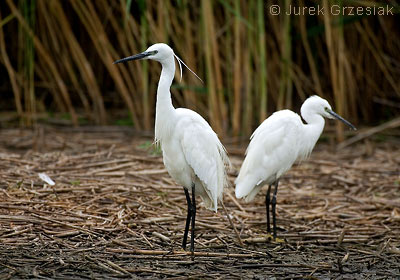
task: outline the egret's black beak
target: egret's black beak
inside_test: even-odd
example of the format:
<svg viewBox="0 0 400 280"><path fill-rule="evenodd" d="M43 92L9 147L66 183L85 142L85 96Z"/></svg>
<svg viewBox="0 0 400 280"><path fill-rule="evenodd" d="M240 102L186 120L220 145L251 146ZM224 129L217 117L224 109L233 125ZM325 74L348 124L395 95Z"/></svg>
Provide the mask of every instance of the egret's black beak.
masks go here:
<svg viewBox="0 0 400 280"><path fill-rule="evenodd" d="M147 52L146 51L135 55L120 59L113 62L113 64L122 63L133 60L138 60L142 59L151 55L155 55L157 53L156 49L155 51L151 51Z"/></svg>
<svg viewBox="0 0 400 280"><path fill-rule="evenodd" d="M346 120L336 113L334 111L327 109L326 111L335 118L341 121L352 129L355 130L357 130L355 126L350 123L350 122Z"/></svg>

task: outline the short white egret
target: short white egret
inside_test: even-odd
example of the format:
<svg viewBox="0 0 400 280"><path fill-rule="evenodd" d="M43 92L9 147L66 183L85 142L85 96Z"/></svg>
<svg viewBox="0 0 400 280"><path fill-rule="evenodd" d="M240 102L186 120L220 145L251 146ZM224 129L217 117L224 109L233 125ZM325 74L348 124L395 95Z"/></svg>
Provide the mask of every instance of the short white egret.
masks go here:
<svg viewBox="0 0 400 280"><path fill-rule="evenodd" d="M155 141L161 145L164 165L172 178L179 184L183 186L188 206L186 223L182 246L185 250L190 223L191 221L191 251L194 252L194 236L196 209L195 193L201 196L207 209L217 211L218 200L222 199L223 189L227 185L226 168L229 162L225 149L208 123L197 113L191 110L183 108L174 108L172 103L170 89L175 73L175 57L179 64L182 77L182 63L194 74L181 59L177 57L169 46L162 43L151 45L145 52L115 61L114 64L132 60L145 59L155 60L161 63L162 69L157 91L155 126ZM189 194L189 189L192 194L192 200Z"/></svg>
<svg viewBox="0 0 400 280"><path fill-rule="evenodd" d="M353 129L356 129L353 125L334 112L328 102L318 96L310 96L303 104L301 108L301 115L307 124L303 123L299 115L289 110L283 110L275 112L258 127L251 136L251 140L246 152L246 156L235 183L236 184L235 193L237 198L243 198L247 201L252 201L263 185L269 184L266 197L267 231L271 233L269 205L271 206L273 225L273 236L276 240L276 198L279 179L285 172L289 170L295 161L304 159L308 157L313 149L323 130L325 123L324 117L331 119L335 118L340 120ZM270 198L271 185L275 185L272 201Z"/></svg>

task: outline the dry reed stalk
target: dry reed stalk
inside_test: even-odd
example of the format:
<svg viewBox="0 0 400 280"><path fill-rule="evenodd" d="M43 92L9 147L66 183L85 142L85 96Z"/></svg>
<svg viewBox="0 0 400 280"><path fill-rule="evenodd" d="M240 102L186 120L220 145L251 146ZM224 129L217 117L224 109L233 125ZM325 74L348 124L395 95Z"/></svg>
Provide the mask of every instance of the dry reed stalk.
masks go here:
<svg viewBox="0 0 400 280"><path fill-rule="evenodd" d="M139 120L136 111L135 104L139 105L133 102L130 94L123 81L123 78L118 70L122 68L121 72L127 77L128 75L123 66L117 67L111 63L118 58L113 46L109 43L101 22L92 4L88 1L84 2L78 1L70 1L73 7L88 32L99 55L110 75L113 79L115 83L126 103L130 111L133 123L139 128L141 128L142 124Z"/></svg>
<svg viewBox="0 0 400 280"><path fill-rule="evenodd" d="M1 25L0 28L0 50L3 62L7 70L7 72L9 76L12 89L14 96L14 100L18 116L22 118L23 112L21 96L21 92L17 79L17 74L12 65L10 61L9 57L7 53L3 29L3 25ZM3 20L0 12L0 22L3 22Z"/></svg>
<svg viewBox="0 0 400 280"><path fill-rule="evenodd" d="M339 52L338 45L340 44L336 40L340 40L337 35L338 35L337 30L332 29L332 22L330 13L324 13L323 17L324 21L325 31L326 44L328 49L329 63L332 84L332 88L335 101L335 109L339 114L343 114L342 103L338 103L341 92L340 83L340 77L342 73L338 67L338 61L337 57ZM336 129L337 137L339 141L343 141L344 137L343 132L343 126L338 122L336 125ZM327 0L323 0L323 7L328 11L330 6Z"/></svg>
<svg viewBox="0 0 400 280"><path fill-rule="evenodd" d="M54 16L53 19L57 20L59 24L59 29L58 34L63 34L62 38L67 38L64 43L69 47L71 56L79 71L86 87L86 91L82 90L77 80L78 79L75 75L74 81L75 87L78 92L81 92L81 99L88 112L90 104L85 105L87 99L82 95L87 92L91 99L94 109L93 113L89 113L92 117L94 121L100 124L106 124L106 120L107 118L104 106L104 102L101 91L92 68L88 59L84 53L72 30L71 26L64 12L60 2L55 1L50 7L50 9ZM72 73L70 75L73 79ZM49 27L51 27L50 23Z"/></svg>
<svg viewBox="0 0 400 280"><path fill-rule="evenodd" d="M313 81L316 94L320 96L323 96L323 92L315 62L310 46L307 35L306 22L306 16L304 15L300 15L299 18L299 26L300 30L301 38L308 62L308 64L310 68L311 74ZM301 0L300 5L304 7L304 2L305 1Z"/></svg>
<svg viewBox="0 0 400 280"><path fill-rule="evenodd" d="M254 117L257 113L255 107L256 107L253 100L252 91L252 80L250 67L252 61L251 58L250 51L246 51L243 57L244 65L242 68L242 77L243 81L242 90L244 94L243 99L243 114L241 122L241 126L239 135L242 136L251 134L252 130L252 126ZM265 107L267 104L260 104L260 107ZM248 37L250 41L250 33Z"/></svg>
<svg viewBox="0 0 400 280"><path fill-rule="evenodd" d="M397 99L399 87L396 83L396 61L400 44L395 39L395 17L332 17L303 16L287 17L270 15L267 4L261 0L244 5L234 0L202 4L202 9L196 9L196 3L187 1L172 3L160 1L145 2L104 0L94 4L88 1L53 2L37 1L35 28L30 27L28 20L24 18L21 3L18 20L12 22L16 5L9 16L4 15L3 29L4 41L20 27L21 35L27 27L34 36L36 57L34 61L35 87L40 88L33 93L23 77L23 72L29 73L28 64L22 67L22 54L16 43L4 44L2 58L10 80L9 92L13 92L16 111L22 117L28 116L32 120L42 115L49 105L57 111L83 110L92 123L102 123L107 121L104 104L115 104L131 113L134 127L150 129L153 123L155 94L160 68L150 63L131 63L116 67L109 65L113 60L139 52L152 43L163 41L170 44L181 57L197 72L204 75L208 88L199 85L192 75L185 76L186 82L181 86L173 85L174 105L194 108L210 122L221 137L232 134L247 136L272 112L284 107L294 109L309 95L316 93L333 102L335 109L353 121L363 120L367 122L372 120L372 110L385 116L384 107L377 107L372 98L377 97L388 99ZM302 7L316 4L303 1L298 3L288 0L280 4L282 9L289 4ZM342 2L325 2L325 8ZM50 98L44 97L43 91L51 93ZM374 27L383 31L374 35ZM114 101L114 91L119 95ZM366 5L358 1L355 5ZM374 1L368 5L379 4ZM77 116L73 117L76 124Z"/></svg>
<svg viewBox="0 0 400 280"><path fill-rule="evenodd" d="M153 95L148 93L152 91L152 85L145 81L145 77L150 76L147 70L151 69L146 61L143 61L139 63L129 63L124 65L120 65L124 83L126 83L127 89L131 94L134 101L136 113L143 121L143 125L148 131L148 120L150 122L153 105ZM117 46L123 50L119 57L124 57L144 51L147 47L144 42L148 36L146 30L147 25L144 27L141 26L139 21L137 21L131 16L126 17L127 23L121 31L121 23L116 16L110 16L110 21L118 40ZM149 21L148 13L145 10L142 20L146 22ZM106 2L104 2L103 10L107 11L108 7ZM121 10L121 13L126 13L124 5ZM140 98L148 99L146 105L144 106L145 101ZM143 67L145 67L145 71L143 71ZM129 72L125 70L128 68Z"/></svg>
<svg viewBox="0 0 400 280"><path fill-rule="evenodd" d="M185 0L183 4L184 8L183 14L184 22L184 33L185 41L184 50L186 62L192 67L196 70L196 59L195 50L194 46L197 41L192 39L195 35L195 31L197 27L193 25L192 21L190 19L190 9L189 4L187 0ZM189 108L196 110L196 104L197 104L195 92L190 90L186 90L184 94L185 101L185 105ZM195 81L196 81L191 75L191 78L187 79L188 83L192 84L196 84ZM183 54L183 48L182 51Z"/></svg>
<svg viewBox="0 0 400 280"><path fill-rule="evenodd" d="M205 63L208 70L206 74L206 78L208 95L208 108L210 123L213 128L218 134L222 134L222 129L218 109L218 101L217 97L215 75L212 58L212 44L209 36L205 36L204 44L205 58ZM211 24L213 21L213 15L211 6L211 2L207 1L201 1L202 17L203 15L202 22L203 32L206 34L210 34Z"/></svg>
<svg viewBox="0 0 400 280"><path fill-rule="evenodd" d="M241 48L241 24L240 20L238 16L234 17L234 34L233 39L234 43L233 50L234 48L233 75L233 97L232 120L232 131L234 136L238 135L240 130L240 126L241 106L243 100L241 96L242 76L242 69L243 65L242 58L243 56ZM234 0L234 6L235 12L240 15L240 0Z"/></svg>
<svg viewBox="0 0 400 280"><path fill-rule="evenodd" d="M46 30L49 35L49 40L42 40L42 41L46 49L54 49L58 52L60 52L61 46L68 44L68 37L62 36L58 36L58 34L64 35L62 30L59 29L57 24L55 24L55 18L62 18L62 14L54 16L52 15L44 1L38 1L37 4L38 9L43 13L48 15L43 21L42 28ZM62 56L58 58L62 63L67 73L81 100L83 106L85 110L86 114L90 119L94 119L91 113L91 109L88 100L82 90L77 77L70 58L69 56ZM67 37L67 42L64 41ZM72 50L71 54L75 53ZM57 4L57 2L54 3ZM70 39L73 40L73 38Z"/></svg>
<svg viewBox="0 0 400 280"><path fill-rule="evenodd" d="M33 40L32 38L26 30L23 30L23 32L19 32L20 36L19 39L19 43L25 47L20 49L22 53L23 61L22 65L23 65L22 77L24 92L24 102L26 114L25 120L27 125L30 126L36 124L36 119L31 117L36 116L36 107L35 84L34 78L35 56L35 52ZM31 30L35 30L35 17L36 2L29 1L31 2L18 2L19 6L22 7L23 16L27 24Z"/></svg>
<svg viewBox="0 0 400 280"><path fill-rule="evenodd" d="M151 120L150 112L150 108L151 104L149 102L150 98L149 97L149 89L148 85L149 79L149 72L148 74L149 65L147 61L143 61L141 64L143 73L141 76L142 93L143 119L144 125L144 129L150 130L151 126L150 120ZM146 16L144 8L141 12L139 24L140 24L140 43L141 49L145 50L147 48L148 34L148 23ZM147 2L142 1L143 5Z"/></svg>
<svg viewBox="0 0 400 280"><path fill-rule="evenodd" d="M384 75L387 80L393 88L394 91L398 94L400 94L400 86L395 82L394 78L393 78L390 70L390 66L388 66L386 60L383 59L383 55L382 45L381 45L371 29L368 23L365 23L365 32L360 32L362 35L364 41L370 50L374 57L377 63ZM357 28L360 28L360 25L358 25Z"/></svg>
<svg viewBox="0 0 400 280"><path fill-rule="evenodd" d="M280 55L282 62L281 64L279 92L277 104L277 109L291 108L290 107L292 92L292 81L290 74L292 52L291 43L292 45L291 32L291 17L283 14L281 29L281 51ZM285 0L283 5L283 9L285 12L288 11L291 4L291 0Z"/></svg>
<svg viewBox="0 0 400 280"><path fill-rule="evenodd" d="M263 0L258 0L255 8L257 11L257 32L258 38L256 39L258 43L257 51L255 55L259 56L259 74L258 78L259 84L258 89L260 98L259 101L260 105L258 117L260 123L267 117L268 99L268 80L267 65L268 61L267 58L266 41L267 39L265 29L264 12L263 8L265 4Z"/></svg>
<svg viewBox="0 0 400 280"><path fill-rule="evenodd" d="M345 46L344 44L343 15L340 14L338 17L339 23L336 29L337 34L335 39L337 46L337 75L338 90L335 96L335 109L339 115L341 115L347 118L344 112L348 111L347 106L349 98L348 99L349 92L347 89L347 81L344 79L351 79L351 76L346 76L344 64L347 59ZM344 140L344 124L341 122L336 122L336 136L338 141L341 142ZM337 3L341 4L340 2Z"/></svg>
<svg viewBox="0 0 400 280"><path fill-rule="evenodd" d="M32 37L37 52L45 62L49 68L51 75L56 82L58 87L61 92L62 97L71 116L71 119L74 125L78 125L78 121L76 113L74 108L73 108L71 100L69 96L67 88L61 77L56 65L52 59L50 54L45 49L40 41L35 35L30 28L20 13L17 8L11 0L7 0L7 3L11 10L27 33Z"/></svg>
<svg viewBox="0 0 400 280"><path fill-rule="evenodd" d="M222 77L222 70L220 58L221 57L219 48L220 42L217 41L218 32L215 31L215 27L214 18L210 16L209 31L211 50L214 63L213 64L215 76L215 86L217 106L216 110L219 113L215 115L219 118L215 121L221 123L220 127L222 133L229 124L227 112L227 107L224 101L224 91ZM212 12L212 6L210 6L211 10Z"/></svg>

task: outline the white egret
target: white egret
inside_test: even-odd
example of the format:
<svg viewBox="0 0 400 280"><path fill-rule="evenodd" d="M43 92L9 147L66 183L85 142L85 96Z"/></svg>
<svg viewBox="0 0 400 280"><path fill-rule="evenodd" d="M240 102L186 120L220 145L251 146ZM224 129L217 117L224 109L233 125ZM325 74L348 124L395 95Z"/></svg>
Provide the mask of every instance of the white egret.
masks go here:
<svg viewBox="0 0 400 280"><path fill-rule="evenodd" d="M323 130L325 123L324 117L331 119L335 118L340 120L353 129L356 129L353 125L334 112L327 101L317 96L310 96L303 104L301 108L301 115L307 124L303 123L299 115L289 110L282 110L274 113L261 124L252 134L250 143L247 149L245 159L242 165L238 176L235 182L236 185L235 192L237 198L243 198L247 201L252 201L263 185L269 184L266 196L267 231L271 233L269 207L271 205L273 224L273 236L276 240L276 198L279 179L285 172L289 170L295 161L304 159L308 157L313 149ZM275 185L273 196L271 201L270 197L271 185Z"/></svg>
<svg viewBox="0 0 400 280"><path fill-rule="evenodd" d="M186 223L182 246L185 250L189 227L191 221L191 251L194 252L194 238L196 207L195 193L201 196L206 208L217 211L218 200L222 199L223 189L227 185L226 168L229 162L225 149L208 123L197 113L191 110L183 108L175 109L172 103L170 89L175 73L175 57L179 64L182 77L182 68L181 63L187 67L190 71L198 77L193 71L188 68L181 59L177 57L169 46L162 43L151 45L145 52L115 61L114 64L139 59L148 59L157 61L161 63L162 69L157 91L155 126L155 142L161 145L164 165L172 178L179 184L183 186L188 206ZM190 199L189 190L193 194Z"/></svg>

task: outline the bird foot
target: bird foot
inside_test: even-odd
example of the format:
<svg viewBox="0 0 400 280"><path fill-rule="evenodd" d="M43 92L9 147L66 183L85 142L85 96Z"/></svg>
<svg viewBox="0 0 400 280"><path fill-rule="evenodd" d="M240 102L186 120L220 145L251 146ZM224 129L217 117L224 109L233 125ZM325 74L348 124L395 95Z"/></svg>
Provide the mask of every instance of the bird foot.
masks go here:
<svg viewBox="0 0 400 280"><path fill-rule="evenodd" d="M272 243L285 243L285 240L277 237L275 239L272 234L268 233L267 234L263 234L259 237L265 238L267 242L268 241Z"/></svg>
<svg viewBox="0 0 400 280"><path fill-rule="evenodd" d="M285 242L286 241L280 238L273 238L273 235L269 234L259 234L261 235L257 235L257 237L251 237L243 240L244 242L249 243L268 243L266 242L274 243L280 243L278 244L285 243Z"/></svg>
<svg viewBox="0 0 400 280"><path fill-rule="evenodd" d="M185 248L180 247L179 250L176 251L188 253L189 252L193 254L194 250L192 250L190 246Z"/></svg>

